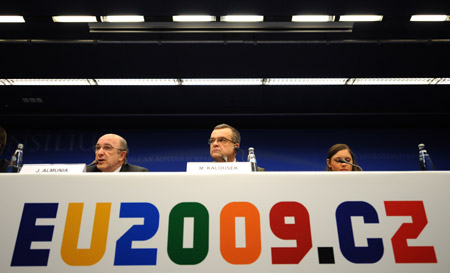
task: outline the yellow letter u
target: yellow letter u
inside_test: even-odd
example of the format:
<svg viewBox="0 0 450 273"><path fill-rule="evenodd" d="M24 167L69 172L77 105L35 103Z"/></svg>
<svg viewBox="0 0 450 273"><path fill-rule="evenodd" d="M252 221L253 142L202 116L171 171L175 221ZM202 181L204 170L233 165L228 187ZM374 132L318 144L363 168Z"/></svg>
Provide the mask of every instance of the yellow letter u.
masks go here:
<svg viewBox="0 0 450 273"><path fill-rule="evenodd" d="M111 207L111 203L97 203L96 208L94 221L91 240L91 244L89 249L78 249L78 243L80 231L82 215L83 213L83 203L69 203L65 226L61 249L61 257L66 264L74 266L89 266L95 264L101 260L106 250L107 238Z"/></svg>

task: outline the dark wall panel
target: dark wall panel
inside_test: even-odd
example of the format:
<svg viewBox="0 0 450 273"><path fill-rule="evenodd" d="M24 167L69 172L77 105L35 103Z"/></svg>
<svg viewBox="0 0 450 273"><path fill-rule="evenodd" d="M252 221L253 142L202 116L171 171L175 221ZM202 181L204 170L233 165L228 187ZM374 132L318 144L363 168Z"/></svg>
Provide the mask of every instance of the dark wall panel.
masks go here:
<svg viewBox="0 0 450 273"><path fill-rule="evenodd" d="M329 147L336 143L347 143L357 155L357 162L367 171L406 171L419 170L417 145L424 142L438 170L450 170L450 147L447 142L450 137L450 129L413 129L408 129L246 129L241 129L242 140L238 160L246 160L248 147L254 147L259 164L269 171L321 171L325 169L325 160ZM190 161L210 161L208 140L211 129L181 129L177 130L125 129L112 127L108 129L88 130L39 130L13 129L9 130L8 145L2 157L9 157L18 143L23 143L25 147L25 163L90 163L94 158L93 148L99 136L105 133L116 132L127 139L130 149L129 161L133 164L144 166L153 171L185 171L186 163Z"/></svg>

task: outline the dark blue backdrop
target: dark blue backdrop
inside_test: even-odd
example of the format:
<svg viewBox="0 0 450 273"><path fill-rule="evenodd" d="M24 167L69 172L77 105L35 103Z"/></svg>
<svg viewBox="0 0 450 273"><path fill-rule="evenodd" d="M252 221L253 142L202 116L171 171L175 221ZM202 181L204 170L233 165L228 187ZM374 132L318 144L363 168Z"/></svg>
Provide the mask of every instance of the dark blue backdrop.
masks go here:
<svg viewBox="0 0 450 273"><path fill-rule="evenodd" d="M356 161L367 171L390 171L419 170L417 144L424 143L438 170L450 170L450 129L241 129L242 140L238 160L246 160L248 147L254 147L259 166L265 167L267 171L321 171L325 169L325 160L329 147L336 143L347 143L356 154ZM24 163L90 163L94 158L93 148L98 138L103 134L113 132L123 136L128 142L130 150L129 159L130 163L146 167L152 171L185 171L187 161L211 161L207 141L211 132L209 129L181 130L120 129L108 131L92 130L26 130L14 129L8 131L8 143L2 157L10 157L18 143L23 143L25 148L24 155Z"/></svg>

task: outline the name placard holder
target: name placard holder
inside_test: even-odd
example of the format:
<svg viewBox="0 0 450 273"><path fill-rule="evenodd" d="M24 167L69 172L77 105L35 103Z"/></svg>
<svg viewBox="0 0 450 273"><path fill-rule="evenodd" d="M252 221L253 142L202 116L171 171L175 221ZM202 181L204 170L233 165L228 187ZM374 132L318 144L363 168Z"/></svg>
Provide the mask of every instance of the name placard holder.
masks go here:
<svg viewBox="0 0 450 273"><path fill-rule="evenodd" d="M199 174L224 173L252 173L251 166L250 162L226 162L221 163L217 162L187 162L186 173Z"/></svg>
<svg viewBox="0 0 450 273"><path fill-rule="evenodd" d="M24 164L20 172L22 174L77 174L85 172L86 168L86 164Z"/></svg>

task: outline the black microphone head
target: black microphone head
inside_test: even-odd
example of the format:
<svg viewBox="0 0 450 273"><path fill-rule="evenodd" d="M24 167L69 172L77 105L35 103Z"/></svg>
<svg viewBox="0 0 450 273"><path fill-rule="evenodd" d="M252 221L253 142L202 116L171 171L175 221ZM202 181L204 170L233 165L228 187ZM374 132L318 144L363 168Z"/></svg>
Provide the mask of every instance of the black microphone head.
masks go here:
<svg viewBox="0 0 450 273"><path fill-rule="evenodd" d="M338 162L343 163L349 163L349 162L342 158L340 158L339 157Z"/></svg>
<svg viewBox="0 0 450 273"><path fill-rule="evenodd" d="M93 162L86 166L96 166L98 164L98 160L96 158Z"/></svg>

